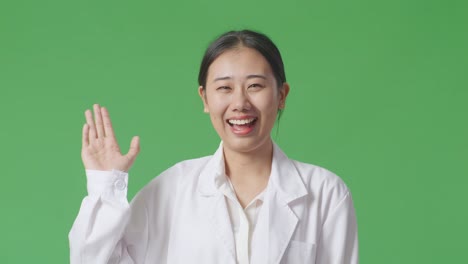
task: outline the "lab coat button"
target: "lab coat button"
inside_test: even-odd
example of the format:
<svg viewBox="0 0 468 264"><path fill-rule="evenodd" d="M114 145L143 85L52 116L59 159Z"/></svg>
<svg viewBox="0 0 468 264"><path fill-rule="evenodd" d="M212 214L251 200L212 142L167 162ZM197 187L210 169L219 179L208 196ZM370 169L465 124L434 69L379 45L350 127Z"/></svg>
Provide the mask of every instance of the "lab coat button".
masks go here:
<svg viewBox="0 0 468 264"><path fill-rule="evenodd" d="M115 183L115 187L119 190L124 190L126 187L126 182L125 184L124 180L120 179L117 179Z"/></svg>

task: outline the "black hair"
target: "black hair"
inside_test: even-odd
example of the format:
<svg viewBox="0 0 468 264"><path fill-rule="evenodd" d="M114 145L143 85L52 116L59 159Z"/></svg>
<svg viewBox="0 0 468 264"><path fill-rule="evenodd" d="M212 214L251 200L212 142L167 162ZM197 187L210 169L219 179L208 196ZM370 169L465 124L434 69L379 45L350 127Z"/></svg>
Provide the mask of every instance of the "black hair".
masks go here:
<svg viewBox="0 0 468 264"><path fill-rule="evenodd" d="M260 53L268 62L274 74L278 87L280 87L286 82L286 78L284 69L284 65L279 51L275 44L265 35L261 33L249 30L243 30L239 31L230 31L223 34L210 44L205 53L200 66L198 79L199 85L205 89L209 67L217 57L226 51L242 46L254 49Z"/></svg>

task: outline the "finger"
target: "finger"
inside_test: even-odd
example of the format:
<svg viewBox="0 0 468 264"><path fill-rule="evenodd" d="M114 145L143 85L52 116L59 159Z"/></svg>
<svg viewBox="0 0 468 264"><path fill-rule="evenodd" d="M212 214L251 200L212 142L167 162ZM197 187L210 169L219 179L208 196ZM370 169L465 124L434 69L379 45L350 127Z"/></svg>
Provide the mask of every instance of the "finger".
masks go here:
<svg viewBox="0 0 468 264"><path fill-rule="evenodd" d="M110 117L108 110L104 107L101 108L101 109L104 127L104 131L105 135L110 137L114 137L114 133Z"/></svg>
<svg viewBox="0 0 468 264"><path fill-rule="evenodd" d="M82 146L83 148L89 145L89 126L86 122L83 127L82 134Z"/></svg>
<svg viewBox="0 0 468 264"><path fill-rule="evenodd" d="M103 123L102 121L101 108L98 104L95 104L94 107L94 114L96 125L97 136L100 137L105 137Z"/></svg>
<svg viewBox="0 0 468 264"><path fill-rule="evenodd" d="M130 148L127 154L125 155L128 156L130 158L134 159L140 151L139 138L140 137L137 136L133 137L130 146Z"/></svg>
<svg viewBox="0 0 468 264"><path fill-rule="evenodd" d="M95 124L93 120L92 114L90 110L86 110L85 113L86 120L89 127L89 140L93 140L96 139L96 135Z"/></svg>

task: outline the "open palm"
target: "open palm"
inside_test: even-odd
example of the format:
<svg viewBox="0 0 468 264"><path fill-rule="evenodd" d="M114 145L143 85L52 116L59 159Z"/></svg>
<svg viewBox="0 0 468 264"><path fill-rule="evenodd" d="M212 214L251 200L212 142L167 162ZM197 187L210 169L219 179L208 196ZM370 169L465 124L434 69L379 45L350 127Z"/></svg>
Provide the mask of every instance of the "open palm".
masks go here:
<svg viewBox="0 0 468 264"><path fill-rule="evenodd" d="M82 142L82 149L81 154L85 169L102 170L106 171L114 169L124 171L128 171L134 162L140 150L139 142L139 138L136 136L132 139L128 153L124 155L121 153L120 148L116 140L109 114L106 108L102 107L97 104L93 105L94 111L94 121L91 110L85 110L86 123L83 127Z"/></svg>

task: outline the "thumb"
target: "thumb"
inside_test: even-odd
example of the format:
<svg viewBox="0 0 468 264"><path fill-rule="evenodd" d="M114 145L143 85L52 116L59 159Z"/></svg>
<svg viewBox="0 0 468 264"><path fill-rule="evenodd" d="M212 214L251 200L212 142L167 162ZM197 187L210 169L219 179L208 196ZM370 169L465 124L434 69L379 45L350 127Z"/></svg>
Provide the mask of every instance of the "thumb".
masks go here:
<svg viewBox="0 0 468 264"><path fill-rule="evenodd" d="M138 136L134 136L131 141L129 150L127 154L125 155L133 159L134 158L136 157L140 150L139 138Z"/></svg>

